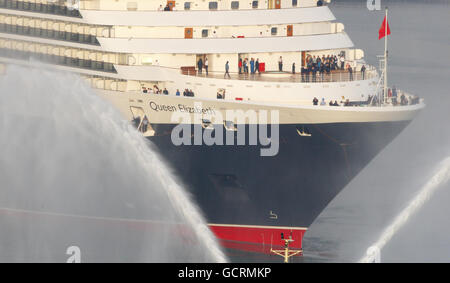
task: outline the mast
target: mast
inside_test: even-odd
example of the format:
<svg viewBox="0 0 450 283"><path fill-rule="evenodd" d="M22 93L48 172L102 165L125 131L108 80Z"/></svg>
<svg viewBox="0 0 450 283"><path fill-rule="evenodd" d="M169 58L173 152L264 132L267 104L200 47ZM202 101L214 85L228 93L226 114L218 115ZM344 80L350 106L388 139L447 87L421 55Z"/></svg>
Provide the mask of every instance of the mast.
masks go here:
<svg viewBox="0 0 450 283"><path fill-rule="evenodd" d="M386 103L388 98L387 95L387 68L388 52L387 48L388 34L388 8L386 5L385 14L385 43L384 62L384 80L383 78L384 84L384 90L383 92L384 96L384 100Z"/></svg>

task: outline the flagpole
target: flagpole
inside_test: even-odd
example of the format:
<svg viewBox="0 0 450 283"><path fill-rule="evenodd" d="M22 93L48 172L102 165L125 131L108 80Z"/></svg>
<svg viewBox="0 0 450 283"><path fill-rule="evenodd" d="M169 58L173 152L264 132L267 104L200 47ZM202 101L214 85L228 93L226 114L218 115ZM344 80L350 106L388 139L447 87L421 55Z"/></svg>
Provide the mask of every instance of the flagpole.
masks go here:
<svg viewBox="0 0 450 283"><path fill-rule="evenodd" d="M388 33L388 8L386 5L385 14L385 51L384 58L385 56L384 69L384 99L386 103L388 98L387 95L387 67L388 53L387 49Z"/></svg>

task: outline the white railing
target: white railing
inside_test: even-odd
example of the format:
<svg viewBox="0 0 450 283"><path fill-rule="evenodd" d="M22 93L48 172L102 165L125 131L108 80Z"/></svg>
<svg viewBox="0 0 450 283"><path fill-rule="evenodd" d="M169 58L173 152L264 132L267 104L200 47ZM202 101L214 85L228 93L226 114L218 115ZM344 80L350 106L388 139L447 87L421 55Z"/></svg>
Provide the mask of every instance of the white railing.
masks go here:
<svg viewBox="0 0 450 283"><path fill-rule="evenodd" d="M298 72L294 73L273 71L268 71L261 73L256 72L254 73L247 73L229 72L229 76L225 74L225 71L221 72L215 71L208 71L207 75L205 68L200 71L193 67L189 69L182 70L181 73L184 75L208 78L216 78L255 81L291 82L308 83L344 82L365 80L377 78L378 74L376 70L373 66L367 65L364 73L360 71L362 64L352 68L352 74L347 70L341 70L341 69L330 71L330 73L325 72L309 72L309 74Z"/></svg>

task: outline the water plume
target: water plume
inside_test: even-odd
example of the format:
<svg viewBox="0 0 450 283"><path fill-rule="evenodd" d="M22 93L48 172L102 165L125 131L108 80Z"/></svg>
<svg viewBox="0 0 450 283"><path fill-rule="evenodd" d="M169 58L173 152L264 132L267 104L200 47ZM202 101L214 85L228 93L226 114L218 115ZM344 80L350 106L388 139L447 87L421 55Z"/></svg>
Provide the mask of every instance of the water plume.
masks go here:
<svg viewBox="0 0 450 283"><path fill-rule="evenodd" d="M383 232L380 237L367 251L366 255L359 260L361 263L378 262L380 261L380 252L383 248L408 221L431 197L436 190L449 181L450 177L450 157L448 157L440 163L436 172L433 176L423 187L413 200L411 200L407 207L400 212L394 220Z"/></svg>
<svg viewBox="0 0 450 283"><path fill-rule="evenodd" d="M142 137L110 104L99 97L77 75L32 68L9 66L5 75L0 76L0 184L0 262L66 262L70 257L71 251L79 249L81 262L224 262L226 259L199 211L191 201L189 196L151 144Z"/></svg>

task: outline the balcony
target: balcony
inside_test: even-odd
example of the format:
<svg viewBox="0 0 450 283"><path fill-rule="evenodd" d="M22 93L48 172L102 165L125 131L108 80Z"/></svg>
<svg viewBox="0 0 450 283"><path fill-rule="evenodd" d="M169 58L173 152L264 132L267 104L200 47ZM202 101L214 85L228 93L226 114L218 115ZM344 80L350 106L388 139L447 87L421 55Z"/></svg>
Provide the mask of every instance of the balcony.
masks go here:
<svg viewBox="0 0 450 283"><path fill-rule="evenodd" d="M0 48L0 57L12 58L22 60L30 60L34 59L41 62L58 65L61 65L69 67L79 68L110 73L117 73L114 64L100 61L88 60L78 58L48 54L33 52L29 51L17 50L4 48Z"/></svg>
<svg viewBox="0 0 450 283"><path fill-rule="evenodd" d="M47 4L37 3L33 0L29 1L2 0L1 0L0 1L0 8L7 9L23 11L57 15L64 16L72 17L81 18L81 15L78 10L72 9L68 9L66 6L54 4Z"/></svg>
<svg viewBox="0 0 450 283"><path fill-rule="evenodd" d="M64 31L58 31L49 29L35 28L26 26L3 24L0 23L0 33L5 33L21 35L41 38L57 40L68 41L78 43L94 45L98 46L100 45L96 37L96 36L84 34L68 32Z"/></svg>

